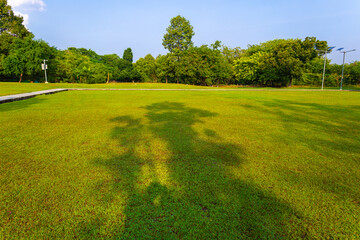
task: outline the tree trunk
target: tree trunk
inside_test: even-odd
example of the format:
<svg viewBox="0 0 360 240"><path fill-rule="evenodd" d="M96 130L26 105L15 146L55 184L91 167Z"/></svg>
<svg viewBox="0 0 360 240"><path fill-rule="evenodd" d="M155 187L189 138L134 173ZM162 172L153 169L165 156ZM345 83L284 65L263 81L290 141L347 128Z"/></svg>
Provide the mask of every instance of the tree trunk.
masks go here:
<svg viewBox="0 0 360 240"><path fill-rule="evenodd" d="M22 74L21 72L20 77L19 83L23 82L22 81L23 72Z"/></svg>
<svg viewBox="0 0 360 240"><path fill-rule="evenodd" d="M179 84L179 76L177 76L177 84ZM178 57L178 63L179 65L180 58L179 54L177 57Z"/></svg>
<svg viewBox="0 0 360 240"><path fill-rule="evenodd" d="M107 83L109 83L109 80L110 76L108 72L108 74Z"/></svg>
<svg viewBox="0 0 360 240"><path fill-rule="evenodd" d="M166 76L166 85L168 82L168 78Z"/></svg>
<svg viewBox="0 0 360 240"><path fill-rule="evenodd" d="M291 87L292 85L292 78L289 83L288 87Z"/></svg>

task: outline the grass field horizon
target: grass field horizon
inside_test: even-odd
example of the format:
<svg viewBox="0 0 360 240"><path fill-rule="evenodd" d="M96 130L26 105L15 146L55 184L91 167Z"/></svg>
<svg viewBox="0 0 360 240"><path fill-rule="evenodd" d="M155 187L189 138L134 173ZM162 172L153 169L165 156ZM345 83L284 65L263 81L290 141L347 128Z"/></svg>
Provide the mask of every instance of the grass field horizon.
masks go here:
<svg viewBox="0 0 360 240"><path fill-rule="evenodd" d="M116 239L142 238L157 239L280 239L316 238L321 239L352 239L360 237L360 194L358 184L360 180L359 156L360 142L360 95L356 92L269 92L213 92L69 91L0 105L0 238L67 239L72 238L89 239L93 238Z"/></svg>
<svg viewBox="0 0 360 240"><path fill-rule="evenodd" d="M233 85L209 86L202 86L182 84L171 83L165 84L167 83L115 83L93 84L66 83L29 83L7 82L0 82L0 96L18 94L51 89L60 88L82 88L97 89L95 88L104 89L237 89L237 88L241 89L245 88L246 89L276 89L278 88L255 87L251 86ZM294 86L286 88L281 89L320 89L320 87L308 86ZM360 86L344 86L343 89L346 90L360 90ZM339 88L331 87L326 88L326 90L336 90Z"/></svg>
<svg viewBox="0 0 360 240"><path fill-rule="evenodd" d="M195 88L200 89L209 88L209 87L181 84L149 83L115 83L93 84L66 83L47 83L49 84L41 83L24 83L4 82L0 82L0 96L6 95L23 93L37 91L59 88L107 88L112 89L110 88L121 89L121 88L128 89L148 89L155 88L162 89L166 88L173 89L177 89L181 88L186 89L193 89Z"/></svg>

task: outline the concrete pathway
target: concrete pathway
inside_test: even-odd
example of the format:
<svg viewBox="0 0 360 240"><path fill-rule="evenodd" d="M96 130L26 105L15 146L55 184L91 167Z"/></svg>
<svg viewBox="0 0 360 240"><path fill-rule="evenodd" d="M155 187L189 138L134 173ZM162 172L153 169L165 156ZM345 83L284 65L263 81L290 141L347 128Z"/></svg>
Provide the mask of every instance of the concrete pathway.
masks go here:
<svg viewBox="0 0 360 240"><path fill-rule="evenodd" d="M53 94L59 92L66 91L69 89L49 89L51 90L46 90L33 92L20 94L3 96L0 96L0 104L10 102L22 100L34 97L39 95L48 94Z"/></svg>

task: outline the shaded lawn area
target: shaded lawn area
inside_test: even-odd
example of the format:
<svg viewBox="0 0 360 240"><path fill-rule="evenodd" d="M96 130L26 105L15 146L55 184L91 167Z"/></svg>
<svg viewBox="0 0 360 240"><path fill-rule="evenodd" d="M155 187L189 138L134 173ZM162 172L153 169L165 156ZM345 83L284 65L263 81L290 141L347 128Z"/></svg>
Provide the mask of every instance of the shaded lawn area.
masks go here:
<svg viewBox="0 0 360 240"><path fill-rule="evenodd" d="M360 94L353 92L114 92L92 91L88 92L66 92L0 105L0 238L107 238L206 239L211 238L230 239L327 238L360 238L360 194L358 184L360 180L359 154L360 144Z"/></svg>

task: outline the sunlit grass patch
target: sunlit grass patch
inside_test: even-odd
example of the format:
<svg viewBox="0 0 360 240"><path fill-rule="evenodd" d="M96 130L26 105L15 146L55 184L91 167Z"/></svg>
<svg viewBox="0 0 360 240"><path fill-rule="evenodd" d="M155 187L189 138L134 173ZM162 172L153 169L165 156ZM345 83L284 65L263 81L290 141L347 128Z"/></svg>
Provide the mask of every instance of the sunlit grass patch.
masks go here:
<svg viewBox="0 0 360 240"><path fill-rule="evenodd" d="M16 94L32 92L58 88L87 88L92 89L96 88L103 89L207 89L213 89L210 87L189 85L185 84L180 84L148 83L120 83L98 84L82 84L74 83L76 84L68 83L47 83L49 84L41 83L18 83L0 82L0 96Z"/></svg>

